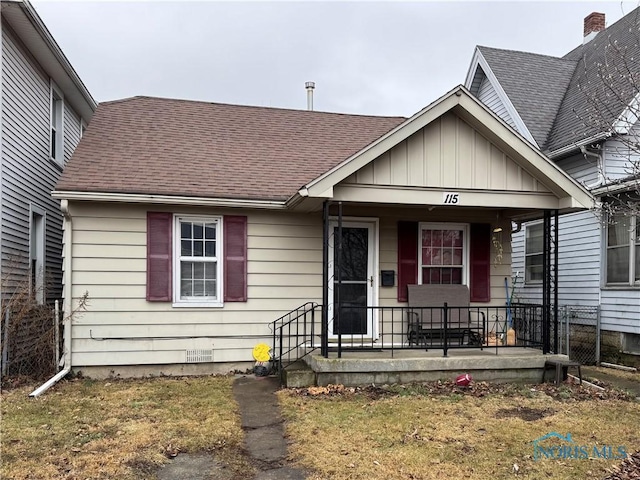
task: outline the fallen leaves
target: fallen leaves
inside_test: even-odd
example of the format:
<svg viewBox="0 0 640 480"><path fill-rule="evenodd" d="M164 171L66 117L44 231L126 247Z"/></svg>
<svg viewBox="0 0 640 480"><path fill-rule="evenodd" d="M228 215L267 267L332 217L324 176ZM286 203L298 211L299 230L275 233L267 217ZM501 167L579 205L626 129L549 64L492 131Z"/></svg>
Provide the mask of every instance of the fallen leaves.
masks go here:
<svg viewBox="0 0 640 480"><path fill-rule="evenodd" d="M640 478L640 451L637 451L630 455L624 460L623 460L619 466L614 467L614 472L602 480L633 480Z"/></svg>
<svg viewBox="0 0 640 480"><path fill-rule="evenodd" d="M346 387L340 384L331 384L324 386L288 389L289 393L301 396L320 397L324 398L357 395L364 395L374 400L385 397L402 396L429 396L456 395L461 396L484 397L490 395L496 395L508 397L546 395L558 401L616 400L633 401L634 397L625 392L614 389L609 389L604 391L596 390L580 385L568 383L557 385L549 383L530 385L506 384L499 384L484 382L474 382L466 387L457 386L454 381L437 381L412 384L399 385L395 384L379 386L375 385L352 387Z"/></svg>

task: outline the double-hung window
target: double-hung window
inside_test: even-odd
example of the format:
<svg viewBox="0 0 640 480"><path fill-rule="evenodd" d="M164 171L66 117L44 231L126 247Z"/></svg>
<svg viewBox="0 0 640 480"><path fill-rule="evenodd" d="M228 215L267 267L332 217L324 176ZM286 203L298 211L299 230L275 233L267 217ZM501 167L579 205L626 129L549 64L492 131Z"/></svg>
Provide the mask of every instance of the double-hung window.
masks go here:
<svg viewBox="0 0 640 480"><path fill-rule="evenodd" d="M419 276L418 280L420 284L468 284L468 254L467 249L468 225L421 223L419 234Z"/></svg>
<svg viewBox="0 0 640 480"><path fill-rule="evenodd" d="M610 216L607 228L606 257L606 285L631 285L640 286L640 216L616 214Z"/></svg>
<svg viewBox="0 0 640 480"><path fill-rule="evenodd" d="M174 272L175 276L174 287L174 302L178 304L182 303L190 305L201 304L208 306L222 303L221 290L221 278L222 218L216 217L175 216L175 239Z"/></svg>
<svg viewBox="0 0 640 480"><path fill-rule="evenodd" d="M525 226L525 283L529 284L534 283L541 283L543 279L543 223L535 223Z"/></svg>

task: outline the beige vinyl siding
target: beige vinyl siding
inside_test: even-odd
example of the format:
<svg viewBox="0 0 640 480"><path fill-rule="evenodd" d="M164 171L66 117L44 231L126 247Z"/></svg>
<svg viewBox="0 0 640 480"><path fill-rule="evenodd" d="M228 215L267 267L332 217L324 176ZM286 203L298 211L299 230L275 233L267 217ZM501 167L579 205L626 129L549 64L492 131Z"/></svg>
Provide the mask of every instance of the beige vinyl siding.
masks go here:
<svg viewBox="0 0 640 480"><path fill-rule="evenodd" d="M252 361L251 350L259 341L271 344L271 333L267 325L276 318L308 301L320 301L322 294L322 227L320 215L295 215L263 211L248 211L248 302L226 302L223 308L174 308L170 302L146 302L146 206L72 204L73 232L73 295L76 300L84 291L88 291L89 307L74 321L72 345L74 366L185 363L187 349L212 349L215 362ZM206 215L243 214L239 211L159 207L153 209L176 213ZM122 340L95 340L116 337ZM195 337L183 340L171 337Z"/></svg>
<svg viewBox="0 0 640 480"><path fill-rule="evenodd" d="M61 298L61 275L62 217L58 201L52 199L50 193L61 173L59 167L49 161L50 122L50 95L49 78L24 47L7 25L2 23L2 105L1 166L2 170L1 201L2 220L0 239L3 277L7 275L9 285L14 285L27 280L29 269L29 238L30 204L45 211L45 237L44 262L45 274L50 286L48 293L48 300ZM65 159L69 158L78 142L79 119L65 103L64 110Z"/></svg>
<svg viewBox="0 0 640 480"><path fill-rule="evenodd" d="M248 210L248 302L226 302L223 308L174 308L169 302L146 302L146 206L71 203L70 209L73 221L73 303L87 290L89 297L88 309L74 317L72 341L74 367L143 364L185 363L187 349L212 349L214 362L252 361L251 350L260 340L271 345L271 333L267 325L279 316L309 301L322 302L322 223L320 214L296 214ZM345 216L379 218L379 269L397 270L397 220L495 223L497 213L488 211L484 214L462 209L452 213L400 208L369 208L345 206ZM506 235L503 241L504 254L500 262L496 257L496 251L492 249L492 305L504 305L503 279L510 274L510 249ZM221 210L159 207L152 210L218 215L243 213L237 210ZM379 288L380 306L407 306L397 302L397 286ZM181 340L172 337L195 337Z"/></svg>
<svg viewBox="0 0 640 480"><path fill-rule="evenodd" d="M418 187L449 188L547 193L550 191L513 160L455 114L449 112L423 128L344 180L344 184L406 186Z"/></svg>

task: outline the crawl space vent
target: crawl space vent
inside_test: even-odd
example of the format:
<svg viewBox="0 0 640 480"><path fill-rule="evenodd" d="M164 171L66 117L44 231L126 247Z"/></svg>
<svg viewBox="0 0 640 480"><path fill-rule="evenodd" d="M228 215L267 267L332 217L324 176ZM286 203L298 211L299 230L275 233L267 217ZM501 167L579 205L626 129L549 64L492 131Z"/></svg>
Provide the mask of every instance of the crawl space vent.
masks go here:
<svg viewBox="0 0 640 480"><path fill-rule="evenodd" d="M186 363L194 363L213 362L213 349L191 349L186 351Z"/></svg>

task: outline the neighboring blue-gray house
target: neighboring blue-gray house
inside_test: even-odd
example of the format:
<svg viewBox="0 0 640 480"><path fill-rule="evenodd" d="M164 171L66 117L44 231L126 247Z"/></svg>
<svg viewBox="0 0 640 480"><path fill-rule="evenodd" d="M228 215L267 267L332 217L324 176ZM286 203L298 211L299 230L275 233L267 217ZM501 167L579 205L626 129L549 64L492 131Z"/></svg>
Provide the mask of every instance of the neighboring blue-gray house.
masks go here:
<svg viewBox="0 0 640 480"><path fill-rule="evenodd" d="M477 46L464 84L476 97L568 173L588 188L600 201L614 205L627 202L625 214L607 212L607 208L561 216L559 222L558 305L600 306L603 341L623 352L640 355L640 230L638 174L640 146L629 148L627 141L633 139L633 130L638 121L640 101L640 7L605 29L605 14L593 13L584 19L584 43L562 57L557 57ZM513 272L519 271L525 277L517 296L524 301L540 301L542 288L542 222L525 222L513 231Z"/></svg>
<svg viewBox="0 0 640 480"><path fill-rule="evenodd" d="M70 158L97 106L94 100L32 6L26 1L1 1L2 64L1 91L0 248L0 272L3 294L9 294L19 285L29 284L38 303L62 297L62 217L59 201L52 198L51 193L66 163Z"/></svg>

